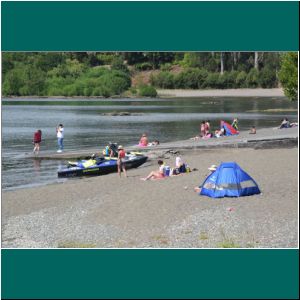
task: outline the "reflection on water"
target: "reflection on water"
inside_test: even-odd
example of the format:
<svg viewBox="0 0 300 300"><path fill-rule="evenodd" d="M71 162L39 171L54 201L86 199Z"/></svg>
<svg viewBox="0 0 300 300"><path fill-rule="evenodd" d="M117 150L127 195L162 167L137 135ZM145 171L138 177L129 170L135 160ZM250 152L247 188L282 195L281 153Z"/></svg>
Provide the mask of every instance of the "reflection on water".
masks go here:
<svg viewBox="0 0 300 300"><path fill-rule="evenodd" d="M199 99L147 99L81 100L48 100L44 99L31 101L27 99L8 102L4 101L2 107L2 185L4 189L38 185L57 181L57 169L64 167L65 162L34 159L33 161L24 159L24 154L32 151L32 138L34 131L38 128L43 131L43 140L41 144L41 151L57 151L57 144L55 128L58 123L63 123L65 127L65 138L64 143L66 151L87 148L97 148L101 150L109 141L121 143L126 146L137 144L142 133L146 131L151 141L156 139L162 142L176 140L187 139L199 133L199 125L202 120L209 119L213 129L218 128L221 119L231 122L234 117L239 118L239 130L247 130L253 125L257 127L276 127L287 114L291 121L297 121L297 103L290 102L284 98L222 98L212 97ZM104 115L111 112L123 112L136 113L136 115L122 116L114 116ZM286 112L281 112L282 108Z"/></svg>
<svg viewBox="0 0 300 300"><path fill-rule="evenodd" d="M35 174L38 175L40 174L41 164L42 160L38 158L34 158L36 159L33 159L33 167L35 171Z"/></svg>

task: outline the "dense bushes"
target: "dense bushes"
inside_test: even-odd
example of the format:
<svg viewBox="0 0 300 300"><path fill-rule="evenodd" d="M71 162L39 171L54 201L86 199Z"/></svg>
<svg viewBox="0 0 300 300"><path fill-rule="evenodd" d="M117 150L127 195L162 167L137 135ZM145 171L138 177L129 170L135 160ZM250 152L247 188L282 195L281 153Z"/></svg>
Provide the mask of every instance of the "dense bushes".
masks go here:
<svg viewBox="0 0 300 300"><path fill-rule="evenodd" d="M145 62L143 63L139 63L135 64L135 69L139 71L143 71L152 70L153 68L152 64L148 63L150 62Z"/></svg>
<svg viewBox="0 0 300 300"><path fill-rule="evenodd" d="M151 76L150 80L152 85L158 88L179 89L194 89L213 88L217 89L240 88L254 88L258 87L267 88L272 88L277 86L277 80L275 71L265 68L260 71L253 68L248 74L244 71L239 72L239 71L224 72L223 74L217 73L212 73L202 69L193 68L189 68L177 74L172 73L167 71L163 71Z"/></svg>
<svg viewBox="0 0 300 300"><path fill-rule="evenodd" d="M155 88L153 86L147 85L141 85L139 88L139 95L145 97L150 97L155 98L157 96L157 92Z"/></svg>
<svg viewBox="0 0 300 300"><path fill-rule="evenodd" d="M114 95L119 95L131 87L131 80L128 73L116 69L112 70L106 68L96 67L85 70L85 68L76 62L67 62L66 65L59 65L47 73L39 69L30 68L29 66L22 66L22 68L15 68L8 71L5 77L3 85L3 95L13 95L18 96L23 95L54 96L101 96L108 97Z"/></svg>
<svg viewBox="0 0 300 300"><path fill-rule="evenodd" d="M25 52L3 52L2 57L2 91L4 96L102 96L106 97L122 94L126 91L131 96L131 76L133 84L132 88L137 88L136 95L140 84L145 84L138 92L147 96L156 94L154 87L166 89L200 89L255 88L259 87L266 88L278 87L278 76L287 96L296 100L298 87L297 66L298 58L297 53L259 52L129 52Z"/></svg>

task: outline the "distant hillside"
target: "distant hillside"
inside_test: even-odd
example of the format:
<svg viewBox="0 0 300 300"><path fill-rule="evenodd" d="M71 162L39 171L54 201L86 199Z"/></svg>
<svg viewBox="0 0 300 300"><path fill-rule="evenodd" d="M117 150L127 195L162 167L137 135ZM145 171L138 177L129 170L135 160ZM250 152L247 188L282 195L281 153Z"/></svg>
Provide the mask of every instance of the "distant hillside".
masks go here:
<svg viewBox="0 0 300 300"><path fill-rule="evenodd" d="M278 77L282 54L275 52L146 52L21 52L4 52L2 56L2 90L3 96L98 96L107 97L124 94L129 95L156 96L155 88L164 89L221 89L244 88L272 88L280 86ZM287 66L287 77L282 77L290 87L289 75Z"/></svg>

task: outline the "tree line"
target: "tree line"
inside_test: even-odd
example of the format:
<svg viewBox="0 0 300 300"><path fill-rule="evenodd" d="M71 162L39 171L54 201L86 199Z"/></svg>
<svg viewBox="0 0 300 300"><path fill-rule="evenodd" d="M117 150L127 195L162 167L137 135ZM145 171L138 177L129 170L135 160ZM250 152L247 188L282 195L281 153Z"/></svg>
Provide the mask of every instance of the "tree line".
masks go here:
<svg viewBox="0 0 300 300"><path fill-rule="evenodd" d="M156 96L155 88L168 88L193 89L216 88L220 89L233 88L274 88L282 84L288 97L295 100L297 96L297 72L295 78L295 74L298 70L298 53L260 52L22 52L3 52L2 57L2 92L4 96L98 96L109 97L115 95L121 95L125 93L146 96ZM132 78L142 72L147 72L151 73L149 82L132 85Z"/></svg>

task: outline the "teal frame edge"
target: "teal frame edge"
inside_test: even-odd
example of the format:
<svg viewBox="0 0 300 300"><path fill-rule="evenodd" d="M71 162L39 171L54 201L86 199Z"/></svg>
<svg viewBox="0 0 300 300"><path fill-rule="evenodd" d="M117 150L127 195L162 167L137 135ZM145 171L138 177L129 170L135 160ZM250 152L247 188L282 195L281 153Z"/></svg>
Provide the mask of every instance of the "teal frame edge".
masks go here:
<svg viewBox="0 0 300 300"><path fill-rule="evenodd" d="M193 250L143 250L139 249L133 250L61 250L2 250L2 299L9 299L44 299L48 298L75 299L98 299L102 298L113 299L197 299L201 298L213 299L298 299L299 291L298 281L299 277L298 268L299 258L297 249L279 250Z"/></svg>
<svg viewBox="0 0 300 300"><path fill-rule="evenodd" d="M152 2L148 1L118 2L58 1L54 2L46 1L27 1L17 2L1 1L2 19L2 51L298 51L299 45L299 2L293 1L215 1L192 2L186 1L174 2L158 1Z"/></svg>
<svg viewBox="0 0 300 300"><path fill-rule="evenodd" d="M15 2L1 1L2 51L299 51L299 1L257 2L98 2ZM299 299L299 249L284 249L214 250L203 249L175 250L125 249L65 250L44 250L1 249L2 299L73 298L95 299L104 298L188 298L193 299L212 298L256 298Z"/></svg>

